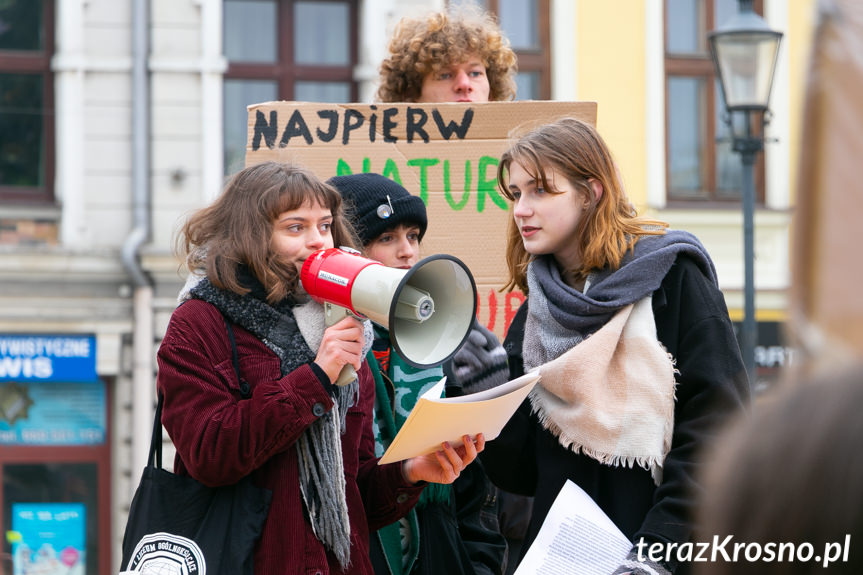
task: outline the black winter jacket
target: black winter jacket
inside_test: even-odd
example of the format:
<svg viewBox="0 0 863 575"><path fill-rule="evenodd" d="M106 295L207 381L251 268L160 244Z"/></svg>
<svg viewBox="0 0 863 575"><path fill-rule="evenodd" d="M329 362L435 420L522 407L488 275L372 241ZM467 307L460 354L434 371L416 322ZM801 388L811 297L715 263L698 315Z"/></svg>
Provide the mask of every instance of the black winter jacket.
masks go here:
<svg viewBox="0 0 863 575"><path fill-rule="evenodd" d="M448 502L430 502L416 509L417 529L412 536L418 538L418 551L408 575L503 575L507 546L507 542L499 527L497 489L490 481L480 461L476 460L465 468L452 485L452 494ZM399 569L391 565L384 548L380 532L373 532L370 538L370 557L376 575L390 575ZM377 398L390 410L394 401L392 385L384 378L379 381L386 390L386 397ZM453 386L448 386L447 395L461 395L461 390ZM376 380L381 377L376 365L372 370Z"/></svg>
<svg viewBox="0 0 863 575"><path fill-rule="evenodd" d="M542 427L531 411L528 399L523 403L497 439L488 443L480 457L491 479L502 489L534 496L534 509L522 551L522 556L535 538L555 498L568 478L587 492L627 537L636 542L642 537L648 542L687 542L692 534L692 517L698 494L697 478L701 452L729 416L745 408L749 404L750 388L723 295L688 257L680 256L653 295L653 308L659 341L676 360L677 382L672 447L665 460L662 483L656 487L649 472L642 468L611 467L561 446L556 437ZM522 345L529 298L518 311L504 341L512 378L523 374ZM676 561L672 560L667 565L676 570ZM688 571L683 565L676 573Z"/></svg>

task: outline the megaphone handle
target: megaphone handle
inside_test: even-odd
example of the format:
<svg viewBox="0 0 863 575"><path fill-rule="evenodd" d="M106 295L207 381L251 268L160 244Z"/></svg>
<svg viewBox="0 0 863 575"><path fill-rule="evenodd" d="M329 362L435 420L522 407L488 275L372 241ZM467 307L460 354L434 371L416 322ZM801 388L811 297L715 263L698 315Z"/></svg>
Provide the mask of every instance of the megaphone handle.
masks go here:
<svg viewBox="0 0 863 575"><path fill-rule="evenodd" d="M324 302L325 324L328 327L336 323L345 317L356 315L347 308L333 304L329 302ZM344 386L349 384L357 378L357 372L351 364L345 364L342 368L335 382L335 386Z"/></svg>
<svg viewBox="0 0 863 575"><path fill-rule="evenodd" d="M338 377L334 384L337 386L344 386L349 384L353 382L357 377L356 371L353 366L349 364L345 364L342 368Z"/></svg>

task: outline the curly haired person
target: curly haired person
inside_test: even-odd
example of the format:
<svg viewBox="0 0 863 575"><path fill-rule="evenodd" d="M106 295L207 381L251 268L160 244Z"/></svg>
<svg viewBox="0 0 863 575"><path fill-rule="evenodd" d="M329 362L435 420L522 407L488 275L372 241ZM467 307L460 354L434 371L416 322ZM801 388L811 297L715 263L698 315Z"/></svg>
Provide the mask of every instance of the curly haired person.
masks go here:
<svg viewBox="0 0 863 575"><path fill-rule="evenodd" d="M465 6L446 12L436 12L420 18L404 18L398 24L388 46L389 56L381 63L377 99L382 102L475 102L512 100L515 96L516 56L508 40L492 15L473 6Z"/></svg>

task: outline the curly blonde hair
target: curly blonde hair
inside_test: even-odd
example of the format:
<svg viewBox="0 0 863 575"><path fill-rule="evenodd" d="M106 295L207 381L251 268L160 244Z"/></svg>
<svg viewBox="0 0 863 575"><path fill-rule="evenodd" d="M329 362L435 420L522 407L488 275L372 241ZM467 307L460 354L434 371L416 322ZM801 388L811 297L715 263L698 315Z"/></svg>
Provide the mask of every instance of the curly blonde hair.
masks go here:
<svg viewBox="0 0 863 575"><path fill-rule="evenodd" d="M416 102L420 96L423 80L428 74L437 72L451 65L464 62L469 55L476 54L485 66L490 88L489 101L514 100L516 89L514 76L517 69L516 56L494 17L473 5L467 5L447 12L430 13L426 18L403 18L398 24L388 47L390 56L381 63L377 99L381 102Z"/></svg>

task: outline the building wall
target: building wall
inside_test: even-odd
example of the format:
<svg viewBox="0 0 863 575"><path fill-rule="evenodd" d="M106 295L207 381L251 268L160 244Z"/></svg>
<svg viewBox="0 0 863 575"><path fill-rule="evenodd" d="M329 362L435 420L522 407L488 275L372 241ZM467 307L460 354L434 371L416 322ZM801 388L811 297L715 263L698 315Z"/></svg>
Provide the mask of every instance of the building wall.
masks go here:
<svg viewBox="0 0 863 575"><path fill-rule="evenodd" d="M816 0L803 0L798 2L788 2L787 31L784 39L789 61L788 71L789 117L789 149L790 161L787 167L790 185L790 203L794 206L802 146L801 141L802 120L813 42L814 24L816 17Z"/></svg>
<svg viewBox="0 0 863 575"><path fill-rule="evenodd" d="M597 127L614 153L628 193L635 203L643 206L645 202L646 159L645 154L645 106L646 74L644 53L645 35L645 2L641 0L622 0L618 2L604 2L600 0L577 0L577 6L575 35L577 46L576 52L577 100L594 101L598 103Z"/></svg>
<svg viewBox="0 0 863 575"><path fill-rule="evenodd" d="M209 202L222 187L222 149L221 76L227 65L221 54L221 2L217 0L150 0L149 5L149 93L132 92L132 29L135 0L56 0L56 187L58 207L34 209L0 206L0 220L14 223L22 238L48 238L39 242L7 242L0 247L0 333L95 333L99 375L114 378L112 505L114 564L119 561L119 550L129 502L141 472L141 448L150 438L140 436L153 412L136 385L153 385L156 346L166 326L184 275L172 252L176 232L185 214ZM632 199L641 208L699 235L713 255L732 314L739 318L742 305L742 235L740 210L670 210L665 208L662 51L662 0L552 0L553 92L555 99L597 101L599 129L612 147ZM772 125L782 145L767 144L770 179L768 208L756 214L756 274L759 320L783 319L788 283L788 237L800 143L799 131L815 0L766 0L768 22L785 33L780 71L772 98L777 112ZM134 285L121 256L133 223L133 98L147 96L150 166L147 174L149 233L139 258L152 283L144 290ZM363 0L360 4L360 63L357 72L363 102L372 99L377 62L383 57L387 36L401 15L441 7L443 0ZM135 346L136 323L146 322L153 339ZM173 455L168 445L165 460L169 466ZM135 309L143 300L147 313Z"/></svg>
<svg viewBox="0 0 863 575"><path fill-rule="evenodd" d="M743 251L742 212L737 206L726 209L668 209L665 200L665 165L663 39L663 0L624 0L612 3L599 0L577 0L573 25L575 41L575 99L598 101L598 127L615 154L629 195L638 208L699 236L713 256L732 317L741 319L743 304ZM796 176L802 91L813 23L813 1L765 0L765 18L770 26L785 32L771 102L774 116L767 135L774 140L766 144L765 156L767 175L766 206L755 213L757 313L759 320L782 319L787 304L790 210L793 204L793 188Z"/></svg>

